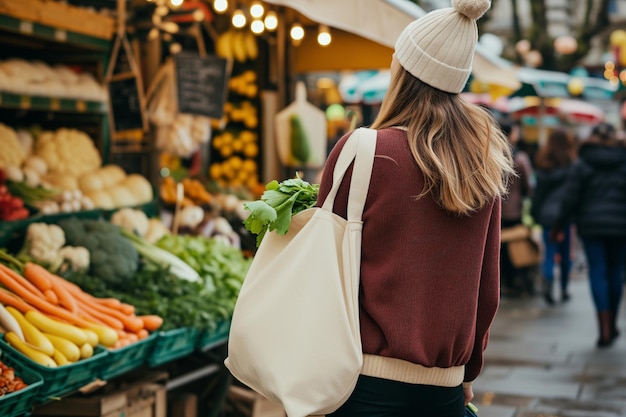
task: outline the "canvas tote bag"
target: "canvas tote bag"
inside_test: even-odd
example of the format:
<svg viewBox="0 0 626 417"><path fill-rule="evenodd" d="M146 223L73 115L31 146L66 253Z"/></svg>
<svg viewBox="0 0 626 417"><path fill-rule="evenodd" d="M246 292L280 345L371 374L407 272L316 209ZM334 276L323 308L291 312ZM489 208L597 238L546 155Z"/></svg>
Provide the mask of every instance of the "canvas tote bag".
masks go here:
<svg viewBox="0 0 626 417"><path fill-rule="evenodd" d="M225 363L233 376L263 396L283 406L289 417L301 417L331 413L341 406L353 391L362 366L362 349L360 335L358 299L361 247L362 214L371 176L376 142L376 130L359 128L350 136L340 154L334 170L332 189L321 207L308 209L294 216L287 235L280 236L273 232L266 234L255 256L240 292L233 314L228 344L228 356ZM353 159L354 164L349 193L347 221L332 212L334 200L345 173Z"/></svg>

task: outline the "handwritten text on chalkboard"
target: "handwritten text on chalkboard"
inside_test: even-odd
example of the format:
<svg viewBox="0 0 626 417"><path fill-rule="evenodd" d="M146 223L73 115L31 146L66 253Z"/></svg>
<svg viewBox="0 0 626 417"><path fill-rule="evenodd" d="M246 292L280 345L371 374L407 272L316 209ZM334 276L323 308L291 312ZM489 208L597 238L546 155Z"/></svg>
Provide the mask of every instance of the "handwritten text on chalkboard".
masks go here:
<svg viewBox="0 0 626 417"><path fill-rule="evenodd" d="M177 94L179 112L205 116L219 120L222 116L227 93L228 80L230 76L230 66L228 60L214 56L208 56L202 57L196 54L184 52L176 55L175 59Z"/></svg>

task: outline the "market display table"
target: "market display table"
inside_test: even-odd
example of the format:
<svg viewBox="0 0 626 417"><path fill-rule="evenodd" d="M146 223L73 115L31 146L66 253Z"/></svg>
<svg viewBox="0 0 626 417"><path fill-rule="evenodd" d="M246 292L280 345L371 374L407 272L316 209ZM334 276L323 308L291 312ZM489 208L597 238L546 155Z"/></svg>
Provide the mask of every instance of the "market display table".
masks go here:
<svg viewBox="0 0 626 417"><path fill-rule="evenodd" d="M156 332L146 339L120 349L108 350L98 346L93 357L88 360L56 368L47 368L33 363L0 339L1 360L15 369L29 387L0 398L0 413L1 417L42 416L110 417L166 417L160 412L164 407L166 393L186 388L195 382L210 378L214 380L214 389L211 395L212 409L208 411L207 417L217 415L230 386L231 378L223 363L230 322L225 320L212 331L201 332L187 328Z"/></svg>

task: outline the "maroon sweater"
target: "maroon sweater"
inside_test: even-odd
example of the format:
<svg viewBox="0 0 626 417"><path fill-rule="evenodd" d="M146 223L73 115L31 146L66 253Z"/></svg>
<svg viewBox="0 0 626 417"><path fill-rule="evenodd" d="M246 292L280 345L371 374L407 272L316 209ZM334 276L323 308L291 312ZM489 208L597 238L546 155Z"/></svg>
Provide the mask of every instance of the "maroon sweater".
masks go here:
<svg viewBox="0 0 626 417"><path fill-rule="evenodd" d="M391 128L378 131L376 151L371 181L363 215L360 309L361 335L364 353L403 360L427 367L447 368L465 365L464 382L473 381L481 371L490 326L497 310L499 299L500 200L496 199L470 216L456 216L442 209L429 195L416 200L424 184L423 176L412 157L404 130ZM318 202L320 206L332 186L332 172L339 153L347 137L343 137L330 154L323 173ZM352 171L351 167L341 185L333 211L345 219L348 187Z"/></svg>

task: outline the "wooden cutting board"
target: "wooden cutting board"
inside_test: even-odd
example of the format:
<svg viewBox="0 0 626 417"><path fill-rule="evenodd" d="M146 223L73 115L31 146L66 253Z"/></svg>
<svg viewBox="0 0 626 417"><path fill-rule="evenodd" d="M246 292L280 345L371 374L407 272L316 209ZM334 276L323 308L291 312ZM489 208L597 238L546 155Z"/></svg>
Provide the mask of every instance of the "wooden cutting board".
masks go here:
<svg viewBox="0 0 626 417"><path fill-rule="evenodd" d="M316 168L323 166L326 159L327 147L327 123L324 111L307 101L306 90L306 85L302 82L296 83L295 101L293 102L275 116L276 142L278 156L282 164L289 167ZM297 115L301 122L309 142L311 153L309 160L303 165L296 162L292 156L291 145L291 127L290 118L292 114Z"/></svg>

